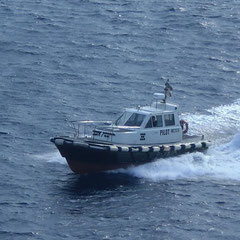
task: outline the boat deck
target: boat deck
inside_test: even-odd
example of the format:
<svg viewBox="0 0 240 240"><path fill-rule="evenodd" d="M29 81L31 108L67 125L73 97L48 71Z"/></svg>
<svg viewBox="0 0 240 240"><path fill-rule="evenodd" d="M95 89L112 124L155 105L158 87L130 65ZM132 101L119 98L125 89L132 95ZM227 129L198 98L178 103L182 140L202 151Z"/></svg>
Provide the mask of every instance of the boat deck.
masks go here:
<svg viewBox="0 0 240 240"><path fill-rule="evenodd" d="M125 144L121 144L112 142L102 141L95 140L91 138L79 138L65 137L67 136L61 137L67 140L81 143L90 144L95 144L103 146L103 145L108 146L115 145L127 147L132 147L147 146L145 147L153 146L157 146L162 145L169 146L175 144L185 144L197 142L205 140L203 135L184 135L183 138L184 139L180 142L176 142L164 144L165 143L157 144L131 144L133 145Z"/></svg>

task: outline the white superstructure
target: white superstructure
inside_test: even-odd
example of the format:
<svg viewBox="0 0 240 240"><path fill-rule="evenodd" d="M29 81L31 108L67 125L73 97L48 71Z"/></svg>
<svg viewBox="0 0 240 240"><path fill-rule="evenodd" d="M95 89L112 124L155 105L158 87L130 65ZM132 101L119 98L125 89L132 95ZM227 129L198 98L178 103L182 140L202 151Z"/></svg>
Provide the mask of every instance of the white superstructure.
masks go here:
<svg viewBox="0 0 240 240"><path fill-rule="evenodd" d="M145 145L160 144L181 142L183 137L183 132L180 123L178 110L178 106L170 103L166 103L166 89L165 94L155 93L154 96L154 100L150 106L146 106L134 108L127 108L123 114L115 121L111 125L104 127L97 127L93 132L93 139L98 141L122 144L135 145Z"/></svg>

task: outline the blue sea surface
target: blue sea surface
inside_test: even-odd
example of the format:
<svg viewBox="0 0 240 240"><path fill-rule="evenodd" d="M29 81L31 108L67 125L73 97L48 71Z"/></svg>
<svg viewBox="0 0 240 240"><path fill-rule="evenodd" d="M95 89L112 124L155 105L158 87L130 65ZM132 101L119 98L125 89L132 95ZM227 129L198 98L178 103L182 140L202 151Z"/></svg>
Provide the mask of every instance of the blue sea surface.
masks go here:
<svg viewBox="0 0 240 240"><path fill-rule="evenodd" d="M0 0L0 184L0 239L4 240L119 239L240 239L240 201L240 82L240 2L236 0L165 0L161 1L121 0L24 0L20 1ZM160 92L167 78L174 88L172 100L180 105L182 117L189 122L190 134L204 134L206 139L212 140L213 144L206 153L193 153L127 169L89 175L74 175L49 139L54 136L73 134L68 124L69 120L114 120L125 107L150 104L153 92Z"/></svg>

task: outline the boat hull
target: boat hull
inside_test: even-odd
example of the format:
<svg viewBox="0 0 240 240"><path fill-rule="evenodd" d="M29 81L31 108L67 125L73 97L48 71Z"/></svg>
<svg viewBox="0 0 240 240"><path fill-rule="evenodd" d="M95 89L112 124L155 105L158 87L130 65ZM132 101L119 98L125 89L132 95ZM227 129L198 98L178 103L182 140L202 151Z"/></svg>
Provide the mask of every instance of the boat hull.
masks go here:
<svg viewBox="0 0 240 240"><path fill-rule="evenodd" d="M62 157L66 158L68 164L70 168L73 172L82 174L99 172L104 171L130 167L131 166L135 166L151 162L157 159L162 158L183 154L188 152L199 151L203 151L207 149L209 145L209 142L204 142L180 144L171 145L137 146L116 145L112 144L106 144L88 141L84 139L76 139L65 137L55 137L50 140L55 144L62 156Z"/></svg>

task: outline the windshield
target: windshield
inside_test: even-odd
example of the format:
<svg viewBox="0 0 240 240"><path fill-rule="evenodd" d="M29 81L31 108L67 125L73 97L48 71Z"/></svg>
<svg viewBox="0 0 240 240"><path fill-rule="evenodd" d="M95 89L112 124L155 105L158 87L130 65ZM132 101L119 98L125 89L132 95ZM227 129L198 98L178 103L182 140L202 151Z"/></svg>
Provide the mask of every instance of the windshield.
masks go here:
<svg viewBox="0 0 240 240"><path fill-rule="evenodd" d="M115 125L118 126L124 126L124 124L129 117L130 117L132 113L126 112L125 112L115 121Z"/></svg>
<svg viewBox="0 0 240 240"><path fill-rule="evenodd" d="M145 117L145 115L143 114L135 113L125 112L116 120L115 125L118 126L141 126L142 123Z"/></svg>

